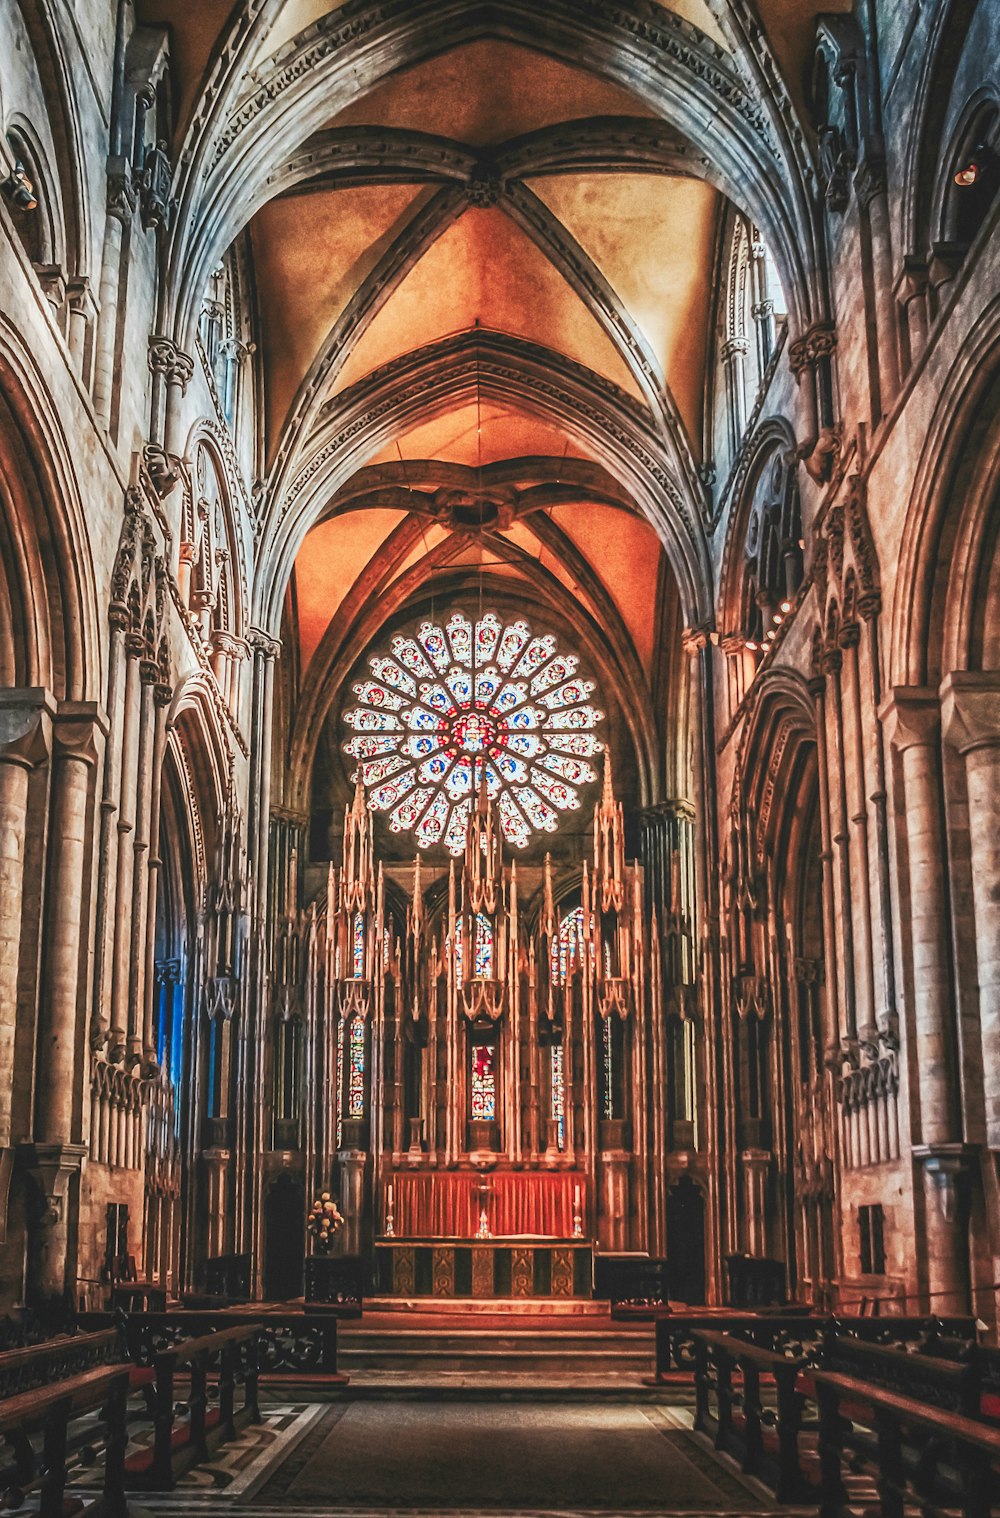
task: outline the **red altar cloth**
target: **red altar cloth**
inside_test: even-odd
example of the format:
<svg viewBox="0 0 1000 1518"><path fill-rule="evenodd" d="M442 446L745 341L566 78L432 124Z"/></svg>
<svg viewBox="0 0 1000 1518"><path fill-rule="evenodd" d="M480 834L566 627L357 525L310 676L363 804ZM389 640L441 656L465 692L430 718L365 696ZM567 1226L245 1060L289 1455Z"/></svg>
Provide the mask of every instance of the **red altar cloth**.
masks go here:
<svg viewBox="0 0 1000 1518"><path fill-rule="evenodd" d="M492 1173L483 1177L471 1172L417 1173L398 1172L392 1177L395 1234L404 1238L474 1238L479 1225L481 1201L479 1191L484 1179L490 1190L486 1208L492 1236L535 1235L568 1240L573 1234L574 1187L581 1182L573 1173Z"/></svg>

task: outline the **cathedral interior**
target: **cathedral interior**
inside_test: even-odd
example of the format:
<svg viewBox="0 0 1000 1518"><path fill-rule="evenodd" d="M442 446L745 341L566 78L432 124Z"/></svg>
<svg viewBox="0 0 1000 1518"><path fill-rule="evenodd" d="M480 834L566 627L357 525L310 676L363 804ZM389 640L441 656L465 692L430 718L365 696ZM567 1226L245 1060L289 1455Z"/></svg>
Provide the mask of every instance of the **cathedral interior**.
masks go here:
<svg viewBox="0 0 1000 1518"><path fill-rule="evenodd" d="M1000 1513L1000 2L969 0L0 0L0 1435L0 1506L125 1514L134 1488L174 1504L351 1512L855 1512Z"/></svg>

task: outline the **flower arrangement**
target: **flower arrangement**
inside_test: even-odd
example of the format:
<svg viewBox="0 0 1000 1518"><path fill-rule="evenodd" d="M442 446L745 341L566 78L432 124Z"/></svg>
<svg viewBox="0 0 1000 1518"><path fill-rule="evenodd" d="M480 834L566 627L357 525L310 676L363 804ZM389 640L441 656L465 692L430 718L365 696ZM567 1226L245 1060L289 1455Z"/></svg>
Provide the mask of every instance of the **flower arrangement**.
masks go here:
<svg viewBox="0 0 1000 1518"><path fill-rule="evenodd" d="M307 1215L306 1224L316 1252L326 1254L331 1250L336 1235L345 1221L336 1203L332 1200L329 1192L324 1192L314 1202Z"/></svg>

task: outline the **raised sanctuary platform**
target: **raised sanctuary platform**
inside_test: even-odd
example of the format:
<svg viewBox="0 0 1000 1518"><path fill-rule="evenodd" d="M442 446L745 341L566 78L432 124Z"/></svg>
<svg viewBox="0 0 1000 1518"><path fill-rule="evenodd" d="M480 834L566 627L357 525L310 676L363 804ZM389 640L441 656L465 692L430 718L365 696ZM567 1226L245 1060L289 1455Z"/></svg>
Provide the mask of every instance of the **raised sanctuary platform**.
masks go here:
<svg viewBox="0 0 1000 1518"><path fill-rule="evenodd" d="M593 1248L592 1241L515 1236L482 1240L466 1238L438 1239L384 1239L375 1242L375 1292L389 1297L482 1298L590 1298L593 1282Z"/></svg>

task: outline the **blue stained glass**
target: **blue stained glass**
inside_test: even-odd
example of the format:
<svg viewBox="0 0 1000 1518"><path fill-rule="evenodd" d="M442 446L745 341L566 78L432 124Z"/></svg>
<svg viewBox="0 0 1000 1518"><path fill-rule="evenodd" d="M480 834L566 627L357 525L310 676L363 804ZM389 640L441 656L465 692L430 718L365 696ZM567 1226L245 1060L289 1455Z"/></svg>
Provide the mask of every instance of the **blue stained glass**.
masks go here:
<svg viewBox="0 0 1000 1518"><path fill-rule="evenodd" d="M351 1120L360 1120L364 1118L365 1108L365 1021L357 1017L350 1025L350 1039L349 1050L350 1060L348 1076L348 1115Z"/></svg>
<svg viewBox="0 0 1000 1518"><path fill-rule="evenodd" d="M427 705L439 711L450 712L454 705L451 695L438 683L423 683L420 688L420 698Z"/></svg>
<svg viewBox="0 0 1000 1518"><path fill-rule="evenodd" d="M343 1134L343 1093L345 1068L344 1063L345 1035L345 1027L344 1020L339 1019L337 1029L336 1101L336 1146L338 1151L342 1148Z"/></svg>
<svg viewBox="0 0 1000 1518"><path fill-rule="evenodd" d="M525 620L504 624L496 612L488 611L473 624L461 609L449 614L445 626L427 619L413 636L393 637L390 654L369 657L369 678L354 685L358 704L343 715L353 732L344 749L356 759L372 811L387 813L392 831L414 831L419 847L440 843L454 855L464 849L470 802L484 777L489 795L498 801L501 830L508 845L524 848L536 830L553 831L561 813L581 804L575 788L594 779L592 768L581 761L602 751L592 729L604 714L585 702L594 684L577 676L578 657L558 652L552 635L533 637ZM525 761L540 761L533 771Z"/></svg>
<svg viewBox="0 0 1000 1518"><path fill-rule="evenodd" d="M610 1017L602 1020L603 1101L603 1117L609 1121L614 1119L614 1063L613 1032Z"/></svg>
<svg viewBox="0 0 1000 1518"><path fill-rule="evenodd" d="M565 1101L563 1048L561 1044L551 1045L550 1055L551 1067L551 1104L550 1113L557 1126L557 1141L559 1150L563 1150L565 1146Z"/></svg>
<svg viewBox="0 0 1000 1518"><path fill-rule="evenodd" d="M353 978L358 979L363 978L364 974L365 950L365 920L362 913L356 913L353 920L352 950Z"/></svg>
<svg viewBox="0 0 1000 1518"><path fill-rule="evenodd" d="M485 914L479 913L476 918L475 969L475 975L480 978L493 978L494 935L492 922Z"/></svg>
<svg viewBox="0 0 1000 1518"><path fill-rule="evenodd" d="M472 701L472 682L470 674L466 671L457 669L451 669L445 679L455 703L461 707L467 707Z"/></svg>
<svg viewBox="0 0 1000 1518"><path fill-rule="evenodd" d="M527 687L522 683L515 684L508 682L501 689L494 703L494 711L508 711L526 699L527 695Z"/></svg>
<svg viewBox="0 0 1000 1518"><path fill-rule="evenodd" d="M419 773L422 781L431 782L442 779L447 772L449 765L448 759L440 753L434 755L421 766Z"/></svg>
<svg viewBox="0 0 1000 1518"><path fill-rule="evenodd" d="M425 622L419 627L417 635L425 653L433 666L438 670L442 672L447 668L449 660L449 653L444 634L438 626L429 622Z"/></svg>
<svg viewBox="0 0 1000 1518"><path fill-rule="evenodd" d="M403 744L403 752L415 758L422 758L435 752L440 746L438 738L425 734L410 736Z"/></svg>

